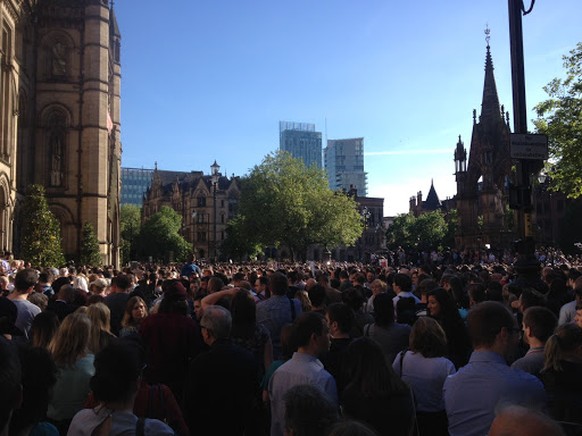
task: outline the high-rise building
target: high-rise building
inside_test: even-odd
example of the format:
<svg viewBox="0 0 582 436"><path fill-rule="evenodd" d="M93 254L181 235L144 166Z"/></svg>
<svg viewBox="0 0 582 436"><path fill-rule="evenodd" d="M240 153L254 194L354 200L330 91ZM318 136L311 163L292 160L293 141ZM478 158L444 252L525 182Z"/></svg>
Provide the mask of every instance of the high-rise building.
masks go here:
<svg viewBox="0 0 582 436"><path fill-rule="evenodd" d="M111 2L100 0L41 0L29 1L7 0L0 2L0 59L2 67L0 73L0 249L13 251L17 257L20 250L20 206L28 184L44 185L50 210L59 221L64 252L67 258L76 258L80 253L82 230L84 223L92 224L98 241L103 263L119 265L119 185L121 153L120 129L121 37Z"/></svg>
<svg viewBox="0 0 582 436"><path fill-rule="evenodd" d="M293 122L279 121L280 139L280 150L288 152L296 159L301 159L308 168L315 164L320 169L322 166L322 136L321 132L316 132L314 124Z"/></svg>
<svg viewBox="0 0 582 436"><path fill-rule="evenodd" d="M183 178L191 173L190 172L159 170L156 162L155 169L141 168L136 168L122 167L121 172L121 198L120 205L126 205L130 204L142 207L145 195L151 186L154 174L156 172L162 183L167 184Z"/></svg>
<svg viewBox="0 0 582 436"><path fill-rule="evenodd" d="M334 190L345 190L356 189L364 198L367 194L367 175L364 169L364 138L353 138L349 139L327 140L327 146L324 150L324 163L328 178L330 188Z"/></svg>

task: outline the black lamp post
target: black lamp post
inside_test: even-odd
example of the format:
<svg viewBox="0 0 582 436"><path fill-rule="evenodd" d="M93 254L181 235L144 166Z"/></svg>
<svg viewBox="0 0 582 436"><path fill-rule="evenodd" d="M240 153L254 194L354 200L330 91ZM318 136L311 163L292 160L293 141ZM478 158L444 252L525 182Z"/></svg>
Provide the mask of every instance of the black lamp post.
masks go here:
<svg viewBox="0 0 582 436"><path fill-rule="evenodd" d="M213 187L213 257L216 261L217 251L217 209L216 198L217 186L219 181L220 173L219 174L220 167L215 160L211 167L211 179Z"/></svg>
<svg viewBox="0 0 582 436"><path fill-rule="evenodd" d="M518 258L514 264L515 270L524 282L534 282L539 274L540 265L535 256L535 242L533 237L532 220L532 186L531 179L532 175L538 173L543 165L543 161L522 158L517 160L517 182L519 193L519 204L518 208L520 239L517 243ZM529 9L525 10L523 0L508 0L509 28L511 56L514 123L514 132L518 134L527 134L526 96L525 87L522 16L532 11L535 0L533 0Z"/></svg>

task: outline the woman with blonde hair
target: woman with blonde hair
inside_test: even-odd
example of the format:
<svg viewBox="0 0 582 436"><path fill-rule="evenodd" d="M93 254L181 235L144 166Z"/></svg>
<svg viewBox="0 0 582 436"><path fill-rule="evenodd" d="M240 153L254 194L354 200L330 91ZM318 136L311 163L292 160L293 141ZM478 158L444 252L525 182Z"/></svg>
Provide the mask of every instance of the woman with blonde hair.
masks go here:
<svg viewBox="0 0 582 436"><path fill-rule="evenodd" d="M125 311L121 323L121 328L119 333L119 337L123 337L133 335L137 335L139 331L139 327L141 323L148 315L148 310L146 302L140 296L134 296L129 299L126 305Z"/></svg>
<svg viewBox="0 0 582 436"><path fill-rule="evenodd" d="M98 302L87 307L87 315L91 322L91 330L89 342L89 348L92 353L96 354L109 343L110 339L115 337L110 330L110 325L111 313L109 308L103 303Z"/></svg>
<svg viewBox="0 0 582 436"><path fill-rule="evenodd" d="M412 329L409 342L409 350L401 352L397 355L393 363L393 369L412 389L415 398L418 426L421 435L448 435L448 426L442 391L444 382L448 376L455 373L455 366L450 360L444 357L447 352L447 340L445 332L435 319L428 317L420 317L415 323Z"/></svg>
<svg viewBox="0 0 582 436"><path fill-rule="evenodd" d="M560 325L546 343L544 352L545 356L544 368L539 376L544 384L545 389L548 396L550 413L553 418L559 421L574 422L582 425L582 398L580 394L582 390L582 329L574 323Z"/></svg>
<svg viewBox="0 0 582 436"><path fill-rule="evenodd" d="M65 317L51 341L48 348L58 368L57 381L53 389L53 393L48 407L47 416L58 428L61 434L65 433L73 416L82 408L89 391L89 381L94 373L93 361L95 356L89 351L89 341L91 326L91 322L87 314L75 312Z"/></svg>

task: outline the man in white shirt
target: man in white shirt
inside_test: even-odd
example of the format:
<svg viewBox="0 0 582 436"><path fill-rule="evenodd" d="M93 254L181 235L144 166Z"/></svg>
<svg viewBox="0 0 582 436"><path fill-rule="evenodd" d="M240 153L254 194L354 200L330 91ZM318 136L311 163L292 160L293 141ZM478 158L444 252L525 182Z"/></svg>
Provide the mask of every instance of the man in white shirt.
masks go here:
<svg viewBox="0 0 582 436"><path fill-rule="evenodd" d="M338 397L336 383L332 375L324 369L322 362L318 359L320 355L329 350L330 344L329 328L324 318L321 314L313 312L307 312L298 316L293 325L294 332L298 347L298 351L293 354L292 358L277 369L270 380L268 389L270 398L272 419L271 424L271 436L282 436L284 432L285 403L284 399L285 395L292 387L300 385L311 385L321 390L336 407L338 406Z"/></svg>

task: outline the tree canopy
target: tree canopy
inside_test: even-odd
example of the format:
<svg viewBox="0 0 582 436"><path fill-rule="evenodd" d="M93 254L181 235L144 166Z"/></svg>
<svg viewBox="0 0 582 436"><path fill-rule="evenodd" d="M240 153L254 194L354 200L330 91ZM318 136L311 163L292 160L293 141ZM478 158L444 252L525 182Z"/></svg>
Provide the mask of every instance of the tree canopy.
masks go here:
<svg viewBox="0 0 582 436"><path fill-rule="evenodd" d="M131 205L122 205L120 209L120 224L121 246L121 256L124 263L136 259L136 242L139 236L141 223L141 212L139 207L135 205Z"/></svg>
<svg viewBox="0 0 582 436"><path fill-rule="evenodd" d="M49 209L44 188L40 185L28 185L24 199L20 215L21 219L21 239L20 256L35 266L40 267L58 267L64 264L64 256L62 251L60 225L57 219Z"/></svg>
<svg viewBox="0 0 582 436"><path fill-rule="evenodd" d="M278 247L284 244L293 255L304 257L309 245L318 244L331 248L342 245L353 245L362 232L363 223L354 200L342 193L333 192L329 187L324 171L315 167L308 168L299 160L284 152L278 152L266 156L261 164L254 167L246 178L241 180L241 196L238 215L229 227L224 247L239 247L248 254L268 246Z"/></svg>
<svg viewBox="0 0 582 436"><path fill-rule="evenodd" d="M386 232L387 244L392 247L401 246L406 249L420 249L424 250L441 248L445 245L451 245L454 234L456 223L456 212L452 213L450 218L447 222L443 213L437 210L421 214L417 218L411 213L398 215Z"/></svg>
<svg viewBox="0 0 582 436"><path fill-rule="evenodd" d="M139 234L137 252L138 257L142 259L147 259L151 257L155 260L161 260L166 262L176 259L183 259L191 249L190 244L179 234L182 224L182 218L178 213L169 207L163 206L160 211L152 215L143 225Z"/></svg>
<svg viewBox="0 0 582 436"><path fill-rule="evenodd" d="M547 171L551 178L553 188L562 192L572 199L582 196L582 145L582 43L578 43L576 47L563 57L566 77L562 79L558 78L553 79L544 89L550 98L540 103L535 107L538 117L534 122L538 132L548 135L550 156Z"/></svg>
<svg viewBox="0 0 582 436"><path fill-rule="evenodd" d="M102 258L100 252L98 240L95 233L93 225L89 222L85 222L82 229L80 249L80 258L79 260L81 265L94 266L102 266Z"/></svg>

